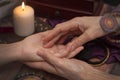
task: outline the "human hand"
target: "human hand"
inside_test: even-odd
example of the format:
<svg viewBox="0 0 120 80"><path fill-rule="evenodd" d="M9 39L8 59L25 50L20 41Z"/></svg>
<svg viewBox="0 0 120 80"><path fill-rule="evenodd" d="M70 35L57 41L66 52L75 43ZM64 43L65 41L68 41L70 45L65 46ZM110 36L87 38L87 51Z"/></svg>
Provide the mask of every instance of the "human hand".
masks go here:
<svg viewBox="0 0 120 80"><path fill-rule="evenodd" d="M106 34L102 29L100 26L99 21L101 17L77 17L79 18L75 18L69 21L59 24L52 30L51 31L48 37L47 35L44 39L44 40L46 43L45 47L50 47L54 45L55 43L59 43L62 44L69 36L74 35L79 35L78 37L73 39L72 41L67 44L67 48L71 51L73 51L77 48L81 46L87 42L95 39L102 36L106 35Z"/></svg>
<svg viewBox="0 0 120 80"><path fill-rule="evenodd" d="M36 34L32 35L26 38L22 41L21 42L21 46L20 44L21 50L21 52L18 56L20 57L18 59L21 61L39 61L44 60L39 56L37 55L38 51L43 50L49 51L57 56L60 54L63 54L68 52L68 49L67 51L66 46L62 45L54 45L53 47L49 48L47 48L47 49L43 47L44 42L43 41L42 39L46 36L48 36L49 32L50 31L45 31L47 32L43 32ZM82 49L84 48L80 47L74 51L73 52L72 54L67 56L68 58L75 55L77 53Z"/></svg>
<svg viewBox="0 0 120 80"><path fill-rule="evenodd" d="M99 80L103 79L103 74L105 78L105 76L106 74L94 68L90 65L82 61L75 59L60 58L56 57L53 55L51 55L52 53L45 50L40 50L42 51L39 51L38 55L42 57L46 62L31 62L25 63L29 66L33 68L40 69L47 71L47 72L55 74L65 78L69 80L92 80L96 79L94 80ZM105 79L105 80L109 80L107 79L109 78Z"/></svg>

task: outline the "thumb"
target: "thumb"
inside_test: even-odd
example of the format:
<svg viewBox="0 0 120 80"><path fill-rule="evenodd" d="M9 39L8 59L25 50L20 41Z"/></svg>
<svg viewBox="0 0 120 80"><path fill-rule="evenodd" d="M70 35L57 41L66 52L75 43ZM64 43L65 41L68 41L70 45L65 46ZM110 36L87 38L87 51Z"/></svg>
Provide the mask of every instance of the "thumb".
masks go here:
<svg viewBox="0 0 120 80"><path fill-rule="evenodd" d="M53 65L59 65L58 62L62 59L58 59L60 58L54 56L52 52L45 50L40 50L38 53L39 56L41 57L47 62Z"/></svg>
<svg viewBox="0 0 120 80"><path fill-rule="evenodd" d="M67 44L67 48L71 53L73 51L84 44L89 41L88 36L87 38L88 35L84 32L83 34L78 37L74 39L69 43Z"/></svg>

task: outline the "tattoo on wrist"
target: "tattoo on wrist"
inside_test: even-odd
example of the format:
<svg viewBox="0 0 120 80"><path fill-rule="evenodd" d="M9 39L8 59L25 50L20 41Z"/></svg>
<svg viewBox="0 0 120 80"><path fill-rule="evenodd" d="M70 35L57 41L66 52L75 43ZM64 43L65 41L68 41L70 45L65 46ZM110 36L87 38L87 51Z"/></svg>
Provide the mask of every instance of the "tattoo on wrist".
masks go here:
<svg viewBox="0 0 120 80"><path fill-rule="evenodd" d="M111 14L106 14L101 18L100 23L100 25L104 32L108 33L115 32L119 27L118 21L117 21L116 17Z"/></svg>

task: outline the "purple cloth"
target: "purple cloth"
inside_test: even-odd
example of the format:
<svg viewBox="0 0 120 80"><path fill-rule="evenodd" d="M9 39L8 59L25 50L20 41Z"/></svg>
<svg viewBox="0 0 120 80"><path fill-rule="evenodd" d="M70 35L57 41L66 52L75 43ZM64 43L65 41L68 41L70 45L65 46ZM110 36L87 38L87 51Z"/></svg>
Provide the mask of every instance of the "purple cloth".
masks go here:
<svg viewBox="0 0 120 80"><path fill-rule="evenodd" d="M106 62L109 63L110 63L118 61L120 62L120 43L112 43L106 40L104 40L105 44L105 46L106 44L110 51L110 57L108 61ZM115 38L111 37L111 39L119 39L120 41L120 35L116 36L113 37Z"/></svg>
<svg viewBox="0 0 120 80"><path fill-rule="evenodd" d="M106 50L106 46L108 48L110 52L110 56L106 62L108 64L116 62L120 62L120 43L112 43L107 40L104 38L99 38L101 39L96 39L100 41L98 42L95 41L97 40L90 42L84 45L87 46L92 46L90 47L89 48L87 51L91 54L90 57L93 58L98 58L102 60L104 59L102 58L105 58L107 53ZM119 37L120 39L120 34ZM92 42L92 45L91 44Z"/></svg>

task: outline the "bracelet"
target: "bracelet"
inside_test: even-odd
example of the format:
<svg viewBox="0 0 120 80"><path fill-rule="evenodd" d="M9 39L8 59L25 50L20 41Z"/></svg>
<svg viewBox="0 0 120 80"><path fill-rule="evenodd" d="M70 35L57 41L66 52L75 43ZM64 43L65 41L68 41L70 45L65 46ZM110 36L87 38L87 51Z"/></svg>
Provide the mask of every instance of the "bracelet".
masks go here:
<svg viewBox="0 0 120 80"><path fill-rule="evenodd" d="M91 59L97 58L98 60L99 58L97 58L96 56L92 56L93 51L94 52L94 49L92 48L92 45L93 47L96 47L96 45L94 46L92 43L89 43L88 45L86 45L85 49L82 52L80 52L81 53L76 56L76 58L82 60L93 66L100 66L106 63L110 56L110 51L109 48L103 44L102 44L99 41L96 41L96 44L98 44L99 47L101 48L104 52L100 54L103 54L104 53L105 55L104 58L98 61L91 61ZM100 43L100 44L99 43ZM93 49L93 50L92 49Z"/></svg>
<svg viewBox="0 0 120 80"><path fill-rule="evenodd" d="M109 48L106 47L107 53L105 58L98 63L99 62L95 62L99 64L93 64L91 65L95 67L100 66L106 63L106 62L109 58L110 56L110 52ZM92 62L91 61L91 63L92 63Z"/></svg>
<svg viewBox="0 0 120 80"><path fill-rule="evenodd" d="M37 75L35 72L27 73L29 72L26 73L22 73L22 74L17 76L15 79L16 80L47 80L43 78L45 77Z"/></svg>
<svg viewBox="0 0 120 80"><path fill-rule="evenodd" d="M40 75L37 71L27 67L28 66L22 65L20 69L16 75L14 79L15 80L47 80L45 76L46 75L42 73L44 72L39 72L41 73Z"/></svg>
<svg viewBox="0 0 120 80"><path fill-rule="evenodd" d="M112 43L114 43L119 44L120 42L120 40L109 38L111 37L105 37L106 40Z"/></svg>

